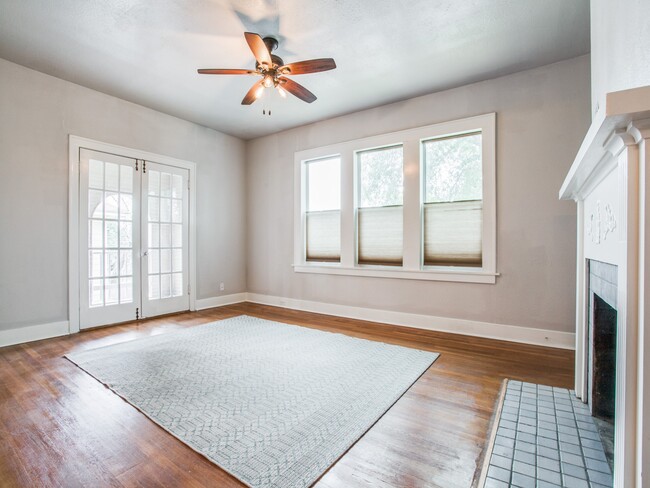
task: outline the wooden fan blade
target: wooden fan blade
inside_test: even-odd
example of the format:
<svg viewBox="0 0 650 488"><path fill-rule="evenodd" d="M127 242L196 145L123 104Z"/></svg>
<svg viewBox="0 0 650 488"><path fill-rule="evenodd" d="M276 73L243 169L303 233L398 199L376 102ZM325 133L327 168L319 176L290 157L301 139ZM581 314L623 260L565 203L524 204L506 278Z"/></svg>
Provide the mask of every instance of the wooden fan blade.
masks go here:
<svg viewBox="0 0 650 488"><path fill-rule="evenodd" d="M317 99L315 95L303 86L295 82L288 78L284 77L280 77L279 80L281 84L281 87L298 98L308 103L311 103Z"/></svg>
<svg viewBox="0 0 650 488"><path fill-rule="evenodd" d="M246 94L241 103L243 105L250 105L256 101L258 97L258 90L262 89L263 90L264 88L261 81L255 83Z"/></svg>
<svg viewBox="0 0 650 488"><path fill-rule="evenodd" d="M270 53L260 35L255 33L245 32L245 37L248 44L258 63L263 64L270 68L273 65Z"/></svg>
<svg viewBox="0 0 650 488"><path fill-rule="evenodd" d="M293 75L313 73L331 70L337 68L334 59L330 58L322 58L320 59L309 60L288 64L278 69L281 73Z"/></svg>
<svg viewBox="0 0 650 488"><path fill-rule="evenodd" d="M200 74L206 74L227 75L250 75L261 74L256 71L245 69L199 69L196 71Z"/></svg>

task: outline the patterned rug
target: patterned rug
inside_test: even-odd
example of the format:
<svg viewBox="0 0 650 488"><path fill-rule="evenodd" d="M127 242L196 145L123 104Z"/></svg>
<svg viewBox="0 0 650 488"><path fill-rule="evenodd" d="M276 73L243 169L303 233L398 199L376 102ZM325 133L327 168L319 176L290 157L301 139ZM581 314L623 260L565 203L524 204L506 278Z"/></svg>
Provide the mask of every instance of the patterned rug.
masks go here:
<svg viewBox="0 0 650 488"><path fill-rule="evenodd" d="M67 355L68 359L100 381L170 433L249 486L255 488L307 487L311 485L372 426L437 359L438 354L244 316L240 316L175 332Z"/></svg>

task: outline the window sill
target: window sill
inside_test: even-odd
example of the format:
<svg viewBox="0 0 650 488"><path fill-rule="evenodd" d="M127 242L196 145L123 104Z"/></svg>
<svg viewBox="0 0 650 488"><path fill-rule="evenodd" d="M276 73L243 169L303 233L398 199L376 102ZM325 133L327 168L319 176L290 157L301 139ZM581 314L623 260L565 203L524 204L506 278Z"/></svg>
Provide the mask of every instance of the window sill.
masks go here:
<svg viewBox="0 0 650 488"><path fill-rule="evenodd" d="M320 263L316 264L303 264L293 265L294 272L302 273L340 275L385 278L418 280L423 281L435 281L458 282L489 284L495 284L499 273L489 272L482 270L475 271L466 269L460 270L434 270L430 269L416 270L395 269L390 267L384 266L342 267L337 264L329 264Z"/></svg>

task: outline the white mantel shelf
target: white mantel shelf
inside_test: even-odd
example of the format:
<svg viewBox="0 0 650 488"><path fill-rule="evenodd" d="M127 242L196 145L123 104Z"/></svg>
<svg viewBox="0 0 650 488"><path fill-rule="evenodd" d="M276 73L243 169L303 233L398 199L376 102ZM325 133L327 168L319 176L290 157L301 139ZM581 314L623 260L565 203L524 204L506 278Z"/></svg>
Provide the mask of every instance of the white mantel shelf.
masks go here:
<svg viewBox="0 0 650 488"><path fill-rule="evenodd" d="M602 163L602 159L611 138L611 134L618 130L624 130L631 123L635 121L650 118L650 86L646 86L627 90L609 93L606 97L606 105L597 112L559 192L559 199L576 200L584 193L586 183L597 184L599 181L590 181L594 172Z"/></svg>

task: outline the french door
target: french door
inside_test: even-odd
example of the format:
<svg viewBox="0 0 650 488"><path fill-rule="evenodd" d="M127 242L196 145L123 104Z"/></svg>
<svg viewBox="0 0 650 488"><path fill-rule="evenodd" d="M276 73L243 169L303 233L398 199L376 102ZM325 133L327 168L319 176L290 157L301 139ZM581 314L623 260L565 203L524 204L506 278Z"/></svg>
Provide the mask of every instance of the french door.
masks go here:
<svg viewBox="0 0 650 488"><path fill-rule="evenodd" d="M80 156L80 327L85 328L121 322L189 309L189 224L189 209L188 170L81 148Z"/></svg>
<svg viewBox="0 0 650 488"><path fill-rule="evenodd" d="M142 293L142 308L144 316L152 316L189 309L189 298L188 277L189 261L188 242L189 238L188 227L189 206L188 201L188 170L145 161L145 170L142 174L142 187L147 196L143 200L142 211L143 221L147 221L146 232L142 232L143 249L142 276L147 277L143 280Z"/></svg>

